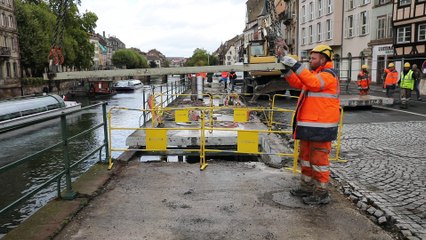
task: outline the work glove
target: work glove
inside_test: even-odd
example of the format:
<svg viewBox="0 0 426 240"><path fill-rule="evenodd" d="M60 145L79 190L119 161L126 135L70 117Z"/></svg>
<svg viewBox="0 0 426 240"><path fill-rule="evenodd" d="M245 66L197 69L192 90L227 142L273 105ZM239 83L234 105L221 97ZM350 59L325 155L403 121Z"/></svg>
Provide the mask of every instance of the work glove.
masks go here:
<svg viewBox="0 0 426 240"><path fill-rule="evenodd" d="M286 66L290 67L291 69L297 62L298 61L293 58L288 56L287 56L285 56L281 58L281 62Z"/></svg>
<svg viewBox="0 0 426 240"><path fill-rule="evenodd" d="M293 58L288 56L285 56L280 59L281 64L282 63L288 70L288 68L294 71L295 72L298 70L301 65L302 64Z"/></svg>

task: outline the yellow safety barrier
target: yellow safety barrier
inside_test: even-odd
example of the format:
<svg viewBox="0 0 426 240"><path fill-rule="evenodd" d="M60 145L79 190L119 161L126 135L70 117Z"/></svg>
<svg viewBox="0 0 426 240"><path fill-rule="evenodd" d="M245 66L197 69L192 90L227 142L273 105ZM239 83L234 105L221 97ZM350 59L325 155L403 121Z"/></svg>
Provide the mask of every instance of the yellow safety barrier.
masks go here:
<svg viewBox="0 0 426 240"><path fill-rule="evenodd" d="M134 109L119 107L112 107L108 113L109 144L110 156L112 151L121 151L156 152L162 154L173 153L178 150L182 153L199 152L200 160L200 170L204 170L208 165L206 159L206 153L225 153L240 154L263 155L274 155L282 157L291 157L293 160L293 166L289 169L295 172L299 172L298 167L299 141L294 141L293 153L271 153L259 151L259 139L261 134L269 134L273 133L284 134L292 134L291 127L292 121L289 122L289 127L284 130L272 130L273 124L283 124L274 120L274 112L286 112L291 113L291 120L294 115L294 110L275 107L276 98L285 95L277 95L272 98L272 106L268 108L256 107L244 107L240 105L226 106L213 106L213 99L217 99L217 96L206 94L210 101L209 106L173 107L164 107L160 104L153 104L151 109ZM166 122L163 117L165 113L174 112L174 123L198 123L194 126L188 127L168 127L164 125L160 128L153 126L149 128L145 127L128 128L124 127L115 127L111 125L113 111L130 111L151 112L156 111L162 118L162 123ZM145 131L145 149L140 149L130 148L126 149L113 147L111 135L113 130L124 130ZM172 131L181 131L183 130L198 132L199 140L199 148L168 149L168 134ZM206 133L212 133L216 131L236 132L236 150L210 149L206 147L207 138ZM228 124L232 127L236 124L250 124L250 114L256 112L265 112L268 117L266 121L267 129L259 129L245 130L224 127ZM329 160L339 160L340 148L340 143L343 115L343 110L341 110L341 115L337 142L334 146L336 149L336 157ZM232 112L234 117L230 120L220 120L215 118L214 115L221 112ZM112 157L110 157L109 164L109 168L113 166ZM175 94L186 97L193 94ZM234 99L240 99L239 95L233 94ZM193 113L199 114L195 118ZM227 98L222 96L221 100ZM153 117L152 121L156 121Z"/></svg>

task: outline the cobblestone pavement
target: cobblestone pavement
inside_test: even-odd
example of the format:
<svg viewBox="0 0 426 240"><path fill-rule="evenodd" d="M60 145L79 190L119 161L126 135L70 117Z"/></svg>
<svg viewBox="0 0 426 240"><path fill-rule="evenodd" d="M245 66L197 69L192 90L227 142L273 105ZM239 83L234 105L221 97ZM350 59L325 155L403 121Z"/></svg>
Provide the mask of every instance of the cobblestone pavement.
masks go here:
<svg viewBox="0 0 426 240"><path fill-rule="evenodd" d="M342 149L342 158L349 161L345 163L332 162L332 170L337 180L345 182L348 187L344 191L357 205L360 209L370 214L370 218L380 224L389 223L397 227L406 239L426 239L426 156L425 151L426 147L426 121L416 121L414 122L396 122L349 124L344 125L341 145Z"/></svg>

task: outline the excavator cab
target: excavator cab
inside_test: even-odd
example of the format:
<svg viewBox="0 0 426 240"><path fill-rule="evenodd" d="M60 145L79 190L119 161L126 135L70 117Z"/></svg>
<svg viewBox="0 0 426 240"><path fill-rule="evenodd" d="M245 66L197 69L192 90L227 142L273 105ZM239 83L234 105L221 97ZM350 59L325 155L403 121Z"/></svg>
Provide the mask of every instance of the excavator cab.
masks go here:
<svg viewBox="0 0 426 240"><path fill-rule="evenodd" d="M273 63L277 62L277 58L275 56L271 56L269 55L269 51L266 40L254 40L249 42L248 49L248 59L250 64L261 63Z"/></svg>

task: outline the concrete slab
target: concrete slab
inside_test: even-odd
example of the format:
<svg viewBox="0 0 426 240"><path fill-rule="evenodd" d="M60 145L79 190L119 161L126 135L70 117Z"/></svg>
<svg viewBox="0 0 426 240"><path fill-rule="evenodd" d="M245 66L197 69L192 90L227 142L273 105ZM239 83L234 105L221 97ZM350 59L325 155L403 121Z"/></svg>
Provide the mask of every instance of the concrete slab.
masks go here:
<svg viewBox="0 0 426 240"><path fill-rule="evenodd" d="M340 98L340 103L342 107L353 107L362 106L383 105L389 105L393 104L394 100L393 98L379 97L380 96L364 95L363 96L357 95L341 95Z"/></svg>
<svg viewBox="0 0 426 240"><path fill-rule="evenodd" d="M237 150L238 136L238 131L251 130L267 131L267 128L255 114L251 114L249 122L245 123L234 123L233 109L226 109L224 110L216 111L212 114L216 119L213 128L221 128L222 130L205 130L204 134L206 139L205 143L207 148L222 150ZM194 121L186 123L177 123L173 121L164 121L164 128L173 128L167 131L167 146L170 148L177 148L181 149L190 148L200 148L200 142L201 130L187 130L184 128L200 128L200 121ZM279 168L292 162L292 159L275 155L274 154L282 153L291 154L293 149L275 135L262 132L259 132L259 152L267 154L261 156L262 160L270 166ZM126 138L126 145L132 148L146 148L146 131L142 130L137 130ZM159 152L159 154L166 155L174 155L179 154L184 156L188 152L171 150L167 152ZM218 99L214 99L214 105L217 106L222 102ZM209 99L205 99L205 105L209 105ZM183 110L185 106L180 105ZM181 102L188 102L186 99ZM224 127L230 130L223 130ZM210 154L207 151L207 156Z"/></svg>

